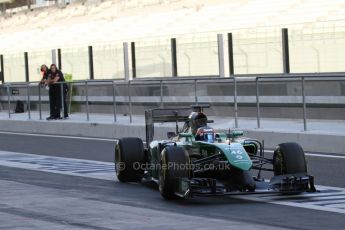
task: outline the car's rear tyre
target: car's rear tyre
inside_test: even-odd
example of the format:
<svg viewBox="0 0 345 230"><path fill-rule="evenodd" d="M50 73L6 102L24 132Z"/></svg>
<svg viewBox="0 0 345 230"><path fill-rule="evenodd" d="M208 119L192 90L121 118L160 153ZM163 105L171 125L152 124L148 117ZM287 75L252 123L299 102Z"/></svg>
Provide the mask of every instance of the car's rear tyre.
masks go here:
<svg viewBox="0 0 345 230"><path fill-rule="evenodd" d="M145 156L143 144L142 140L140 138L132 137L123 138L119 139L117 144L115 147L115 169L117 177L121 182L138 182L142 179L144 172L141 167L145 162Z"/></svg>
<svg viewBox="0 0 345 230"><path fill-rule="evenodd" d="M165 148L164 148L161 154L161 167L159 177L159 190L163 198L169 200L177 198L175 194L175 187L177 178L189 178L189 172L188 168L189 160L185 152L181 147L170 146Z"/></svg>
<svg viewBox="0 0 345 230"><path fill-rule="evenodd" d="M275 176L287 174L303 173L307 173L307 166L305 156L305 154L302 148L299 144L295 143L282 143L277 146L274 152L273 159L273 164L274 174Z"/></svg>

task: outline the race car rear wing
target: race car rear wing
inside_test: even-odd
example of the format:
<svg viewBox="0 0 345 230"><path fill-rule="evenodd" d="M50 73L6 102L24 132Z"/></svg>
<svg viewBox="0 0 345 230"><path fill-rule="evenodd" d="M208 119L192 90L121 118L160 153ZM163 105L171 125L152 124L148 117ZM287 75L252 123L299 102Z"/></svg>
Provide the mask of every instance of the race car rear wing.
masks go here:
<svg viewBox="0 0 345 230"><path fill-rule="evenodd" d="M176 122L176 133L178 133L178 122L183 122L187 121L190 114L191 110L190 108L171 108L169 109L152 109L145 111L145 117L146 139L146 145L149 146L149 144L153 141L154 133L154 123L161 122L159 123L166 122Z"/></svg>

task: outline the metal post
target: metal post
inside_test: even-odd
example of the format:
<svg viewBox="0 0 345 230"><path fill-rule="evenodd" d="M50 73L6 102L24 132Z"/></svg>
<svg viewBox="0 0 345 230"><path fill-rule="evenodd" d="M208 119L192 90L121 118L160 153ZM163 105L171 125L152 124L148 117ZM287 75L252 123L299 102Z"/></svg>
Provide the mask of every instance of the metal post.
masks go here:
<svg viewBox="0 0 345 230"><path fill-rule="evenodd" d="M129 107L129 111L130 123L132 123L132 106L131 91L131 81L128 81L128 93Z"/></svg>
<svg viewBox="0 0 345 230"><path fill-rule="evenodd" d="M57 64L56 51L54 48L52 51L52 64Z"/></svg>
<svg viewBox="0 0 345 230"><path fill-rule="evenodd" d="M88 50L89 62L89 79L92 80L94 79L94 74L93 59L93 51L92 46L88 46Z"/></svg>
<svg viewBox="0 0 345 230"><path fill-rule="evenodd" d="M56 50L59 51L57 53L58 67L61 71L62 67L62 60L61 49L60 48Z"/></svg>
<svg viewBox="0 0 345 230"><path fill-rule="evenodd" d="M282 43L283 65L283 73L290 73L289 55L289 49L288 34L288 30L287 28L283 28L282 31Z"/></svg>
<svg viewBox="0 0 345 230"><path fill-rule="evenodd" d="M85 92L86 106L87 117L87 121L89 121L89 107L88 92L88 81L85 81Z"/></svg>
<svg viewBox="0 0 345 230"><path fill-rule="evenodd" d="M134 80L136 77L136 55L135 46L135 42L131 42L131 56L132 72L132 76Z"/></svg>
<svg viewBox="0 0 345 230"><path fill-rule="evenodd" d="M42 116L41 103L41 86L39 83L38 88L38 92L39 106L39 119L42 120Z"/></svg>
<svg viewBox="0 0 345 230"><path fill-rule="evenodd" d="M24 56L25 72L25 76L26 82L27 82L31 81L29 79L29 69L28 56L28 52L24 52Z"/></svg>
<svg viewBox="0 0 345 230"><path fill-rule="evenodd" d="M30 103L31 105L30 100L30 86L28 85L30 85L28 82L27 87L27 103L28 117L29 121L31 118L31 110Z"/></svg>
<svg viewBox="0 0 345 230"><path fill-rule="evenodd" d="M302 77L302 95L303 111L303 119L304 127L304 131L307 131L307 121L306 102L305 87L305 79L306 78Z"/></svg>
<svg viewBox="0 0 345 230"><path fill-rule="evenodd" d="M164 108L163 99L163 82L164 81L160 80L160 107L163 108Z"/></svg>
<svg viewBox="0 0 345 230"><path fill-rule="evenodd" d="M224 63L224 51L223 36L222 34L218 34L217 36L218 48L218 55L219 71L219 77L223 77L225 76Z"/></svg>
<svg viewBox="0 0 345 230"><path fill-rule="evenodd" d="M172 65L172 75L173 77L177 77L178 76L177 65L177 51L176 38L171 38L171 49Z"/></svg>
<svg viewBox="0 0 345 230"><path fill-rule="evenodd" d="M27 6L29 11L31 11L31 0L27 0Z"/></svg>
<svg viewBox="0 0 345 230"><path fill-rule="evenodd" d="M10 98L10 85L7 85L7 90L8 104L8 117L11 118L10 107L11 107Z"/></svg>
<svg viewBox="0 0 345 230"><path fill-rule="evenodd" d="M128 81L130 80L129 75L129 67L128 52L128 43L126 42L123 43L124 60L124 66L125 80Z"/></svg>
<svg viewBox="0 0 345 230"><path fill-rule="evenodd" d="M6 9L6 4L4 3L1 4L2 6L1 12L4 13L5 13Z"/></svg>
<svg viewBox="0 0 345 230"><path fill-rule="evenodd" d="M63 118L65 113L64 102L64 96L63 87L63 83L61 83L60 86L61 97L61 101L62 115L59 116Z"/></svg>
<svg viewBox="0 0 345 230"><path fill-rule="evenodd" d="M114 122L118 121L117 120L116 111L116 90L115 81L112 82L113 92L113 108Z"/></svg>
<svg viewBox="0 0 345 230"><path fill-rule="evenodd" d="M257 128L261 128L260 123L261 116L260 115L260 109L259 94L259 79L260 78L256 77L256 98L257 114Z"/></svg>
<svg viewBox="0 0 345 230"><path fill-rule="evenodd" d="M235 122L235 128L238 128L238 111L237 96L237 80L235 76L234 76L233 80L234 78L234 106Z"/></svg>
<svg viewBox="0 0 345 230"><path fill-rule="evenodd" d="M0 65L2 76L2 83L5 83L5 78L4 75L5 77L4 70L4 64L3 55L0 55Z"/></svg>
<svg viewBox="0 0 345 230"><path fill-rule="evenodd" d="M232 33L228 33L228 48L229 64L229 72L230 76L234 75L234 67L233 50L233 42Z"/></svg>
<svg viewBox="0 0 345 230"><path fill-rule="evenodd" d="M194 82L194 86L195 98L195 103L198 104L197 91L197 81L195 78Z"/></svg>

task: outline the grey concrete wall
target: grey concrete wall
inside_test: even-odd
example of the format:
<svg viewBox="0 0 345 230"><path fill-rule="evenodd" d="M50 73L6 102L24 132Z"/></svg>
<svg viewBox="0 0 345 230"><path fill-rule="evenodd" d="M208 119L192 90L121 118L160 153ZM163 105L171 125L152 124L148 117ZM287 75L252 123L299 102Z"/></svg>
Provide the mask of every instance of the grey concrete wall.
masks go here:
<svg viewBox="0 0 345 230"><path fill-rule="evenodd" d="M145 140L145 129L144 125L116 124L103 124L94 122L80 122L58 121L49 122L45 121L29 121L7 120L0 120L0 131L18 132L25 133L35 133L57 135L65 135L85 137L111 138L132 137L139 137ZM296 142L302 145L305 151L333 153L345 153L345 135L333 135L308 132L278 132L255 129L253 130L245 130L246 136L260 140L265 140L265 148L274 149L277 144L285 142ZM174 129L173 127L157 125L155 129L155 139L166 139L166 133ZM223 130L223 132L227 132L227 130Z"/></svg>

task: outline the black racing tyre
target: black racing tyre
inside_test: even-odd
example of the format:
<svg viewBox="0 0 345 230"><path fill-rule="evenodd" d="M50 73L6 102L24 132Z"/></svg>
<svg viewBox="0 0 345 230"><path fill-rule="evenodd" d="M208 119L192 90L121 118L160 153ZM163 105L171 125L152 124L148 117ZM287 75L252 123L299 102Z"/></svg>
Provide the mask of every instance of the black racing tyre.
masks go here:
<svg viewBox="0 0 345 230"><path fill-rule="evenodd" d="M181 177L188 178L189 176L189 171L188 169L189 159L182 147L169 146L164 148L161 154L161 167L159 175L159 190L163 198L169 200L177 198L178 197L174 194L175 190L176 178L183 178Z"/></svg>
<svg viewBox="0 0 345 230"><path fill-rule="evenodd" d="M302 148L299 144L295 143L282 143L277 146L274 152L273 159L273 164L274 174L275 176L280 175L288 174L303 173L307 173L307 165L305 157L305 154Z"/></svg>
<svg viewBox="0 0 345 230"><path fill-rule="evenodd" d="M143 165L145 162L145 156L143 144L142 140L140 138L132 137L123 138L119 139L117 144L115 147L115 169L117 177L121 182L138 182L142 179L144 172L139 166Z"/></svg>

